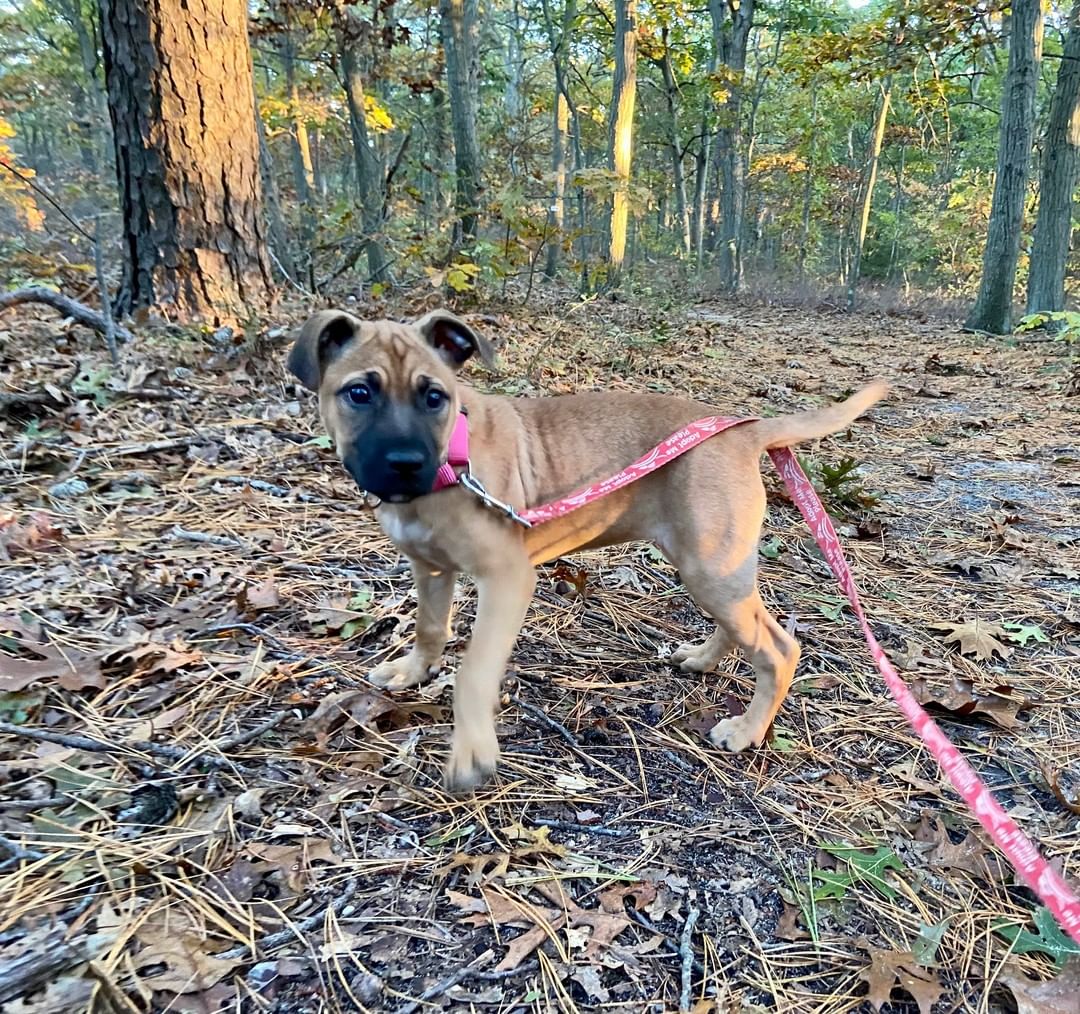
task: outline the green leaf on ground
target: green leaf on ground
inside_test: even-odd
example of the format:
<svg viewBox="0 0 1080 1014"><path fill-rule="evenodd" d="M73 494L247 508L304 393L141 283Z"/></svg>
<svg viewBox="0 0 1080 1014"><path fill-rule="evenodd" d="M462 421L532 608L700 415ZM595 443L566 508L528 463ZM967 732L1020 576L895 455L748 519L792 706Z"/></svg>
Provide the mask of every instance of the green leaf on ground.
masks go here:
<svg viewBox="0 0 1080 1014"><path fill-rule="evenodd" d="M1034 911L1032 919L1038 932L1034 933L1014 923L1002 921L994 925L993 930L1011 942L1014 953L1025 954L1034 952L1046 954L1053 959L1057 967L1061 968L1070 957L1080 954L1080 946L1064 933L1047 907L1041 906Z"/></svg>

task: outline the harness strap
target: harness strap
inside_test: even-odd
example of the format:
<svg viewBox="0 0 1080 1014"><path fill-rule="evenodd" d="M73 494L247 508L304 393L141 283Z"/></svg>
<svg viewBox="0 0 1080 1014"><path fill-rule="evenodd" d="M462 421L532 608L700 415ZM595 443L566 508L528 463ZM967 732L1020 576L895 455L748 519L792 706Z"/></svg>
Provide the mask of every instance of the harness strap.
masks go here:
<svg viewBox="0 0 1080 1014"><path fill-rule="evenodd" d="M449 442L447 461L441 465L437 471L433 488L433 492L458 484L459 480L455 467L464 467L467 471L469 464L469 435L467 414L462 410L458 415Z"/></svg>

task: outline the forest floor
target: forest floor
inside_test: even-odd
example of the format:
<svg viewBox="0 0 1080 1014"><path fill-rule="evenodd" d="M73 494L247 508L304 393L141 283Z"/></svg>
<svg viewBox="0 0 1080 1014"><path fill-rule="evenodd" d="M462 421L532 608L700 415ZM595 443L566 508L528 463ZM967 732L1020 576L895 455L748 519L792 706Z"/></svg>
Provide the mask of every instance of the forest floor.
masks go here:
<svg viewBox="0 0 1080 1014"><path fill-rule="evenodd" d="M733 757L708 748L702 733L750 696L749 667L734 657L709 676L680 675L665 660L672 646L709 629L666 562L646 545L578 555L546 567L512 661L499 720L504 756L497 782L471 799L441 791L454 671L474 611L471 586L461 587L445 673L425 689L386 696L364 682L371 667L410 643L415 599L407 572L320 436L313 397L297 391L282 365L290 329L304 314L293 305L246 342L144 333L113 371L94 336L28 307L0 318L6 391L37 396L0 404L0 588L0 1009L9 1013L71 1010L272 1011L344 1010L631 1011L706 1011L1074 1011L1080 983L1075 949L1003 863L892 704L811 538L773 477L761 559L763 597L804 645L799 672L768 747ZM1013 816L1075 884L1080 878L1080 399L1065 344L1040 336L1002 341L963 333L939 321L714 302L669 308L540 298L528 306L492 303L471 317L500 347L501 375L472 374L475 384L513 394L614 388L686 393L736 415L814 407L876 375L895 382L894 396L849 431L802 451L835 516L878 638Z"/></svg>

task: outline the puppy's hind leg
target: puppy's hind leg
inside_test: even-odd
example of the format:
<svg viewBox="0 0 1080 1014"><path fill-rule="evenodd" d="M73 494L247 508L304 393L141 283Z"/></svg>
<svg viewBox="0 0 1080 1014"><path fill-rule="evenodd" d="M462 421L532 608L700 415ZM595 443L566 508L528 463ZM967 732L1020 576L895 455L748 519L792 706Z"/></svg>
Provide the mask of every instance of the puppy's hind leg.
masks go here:
<svg viewBox="0 0 1080 1014"><path fill-rule="evenodd" d="M684 672L705 673L715 669L722 658L731 653L735 647L735 643L727 632L718 625L712 635L702 643L689 642L682 644L672 652L669 660Z"/></svg>
<svg viewBox="0 0 1080 1014"><path fill-rule="evenodd" d="M800 655L800 649L796 641L785 632L765 608L757 588L740 600L714 604L711 610L718 623L743 650L754 669L756 680L755 691L747 711L741 716L722 720L709 732L709 739L714 745L729 751L738 752L763 742L769 728L789 690Z"/></svg>

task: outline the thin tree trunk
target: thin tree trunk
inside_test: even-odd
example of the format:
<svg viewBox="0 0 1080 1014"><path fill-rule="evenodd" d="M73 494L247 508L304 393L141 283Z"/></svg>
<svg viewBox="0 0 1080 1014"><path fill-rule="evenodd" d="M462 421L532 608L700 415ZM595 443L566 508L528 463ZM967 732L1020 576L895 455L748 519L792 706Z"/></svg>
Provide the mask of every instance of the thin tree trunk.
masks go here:
<svg viewBox="0 0 1080 1014"><path fill-rule="evenodd" d="M742 267L739 247L745 196L742 152L741 107L747 45L754 9L754 0L741 0L737 7L724 0L708 0L713 27L714 45L720 64L728 69L730 81L726 98L719 106L720 126L716 133L715 151L720 180L720 250L719 267L720 285L730 292L736 292L741 282Z"/></svg>
<svg viewBox="0 0 1080 1014"><path fill-rule="evenodd" d="M620 283L626 247L629 210L629 184L632 164L634 111L636 98L636 73L637 51L636 43L637 17L634 0L615 0L615 62L611 106L609 118L609 167L616 175L610 218L608 253L609 272L607 282L608 287L617 288Z"/></svg>
<svg viewBox="0 0 1080 1014"><path fill-rule="evenodd" d="M468 245L475 241L477 234L481 188L481 162L477 137L477 104L478 74L477 70L478 0L440 0L441 30L446 62L446 72L454 139L457 218L454 231L454 246Z"/></svg>
<svg viewBox="0 0 1080 1014"><path fill-rule="evenodd" d="M262 209L254 88L247 32L247 5L240 0L102 0L101 13L105 74L115 143L120 202L123 213L124 276L117 304L121 310L164 304L181 320L247 315L268 302L272 285Z"/></svg>
<svg viewBox="0 0 1080 1014"><path fill-rule="evenodd" d="M815 163L814 158L814 142L816 133L817 110L819 89L812 83L812 91L807 159L803 189L801 223L798 259L798 277L801 284L805 279L805 271L808 252Z"/></svg>
<svg viewBox="0 0 1080 1014"><path fill-rule="evenodd" d="M860 195L857 230L850 251L850 263L847 284L847 309L853 309L861 268L861 260L866 238L886 125L891 102L891 77L881 87L880 98Z"/></svg>
<svg viewBox="0 0 1080 1014"><path fill-rule="evenodd" d="M558 116L558 96L562 97L568 117L574 174L578 176L584 168L584 160L579 119L568 88L566 72L566 51L570 41L573 24L577 14L577 0L565 0L561 31L557 37L549 0L542 0L542 9L549 42L556 82L557 103L554 116ZM581 273L580 287L583 294L588 288L587 244L586 227L587 223L584 188L580 183L575 187L578 223L577 247ZM549 277L553 277L553 268L557 265L558 251L549 247L546 271ZM563 216L565 220L565 189L567 185L565 167L565 134L563 146ZM553 166L556 154L553 149Z"/></svg>
<svg viewBox="0 0 1080 1014"><path fill-rule="evenodd" d="M1080 0L1075 1L1070 14L1060 68L1051 101L1040 177L1038 210L1031 253L1027 298L1027 313L1061 311L1065 305L1064 283L1070 243L1074 192L1080 179Z"/></svg>
<svg viewBox="0 0 1080 1014"><path fill-rule="evenodd" d="M384 217L385 196L384 191L385 168L381 159L372 144L367 130L365 93L357 48L359 29L350 10L346 10L342 15L340 27L340 44L341 66L348 108L355 163L355 175L360 203L364 246L368 264L369 280L381 284L386 284L391 280L386 255L381 239Z"/></svg>
<svg viewBox="0 0 1080 1014"><path fill-rule="evenodd" d="M561 90L556 90L553 114L553 130L552 163L554 194L548 217L548 241L544 272L548 279L556 278L565 220L565 197L567 177L566 149L568 144L569 106Z"/></svg>
<svg viewBox="0 0 1080 1014"><path fill-rule="evenodd" d="M903 204L903 180L906 163L906 151L907 147L906 143L901 145L900 158L896 176L894 204L893 209L893 235L887 272L887 276L890 282L894 280L898 260Z"/></svg>
<svg viewBox="0 0 1080 1014"><path fill-rule="evenodd" d="M261 117L256 109L256 126L259 149L259 166L267 228L267 234L270 250L277 259L281 269L289 279L295 279L296 272L288 239L288 233L281 207L274 171L273 160L265 134L265 129Z"/></svg>
<svg viewBox="0 0 1080 1014"><path fill-rule="evenodd" d="M691 249L691 230L678 117L678 85L674 75L668 43L668 29L665 24L662 31L663 55L657 62L663 78L667 111L668 142L672 159L673 175L673 187L676 205L676 212L680 228L681 249L684 256L689 256Z"/></svg>
<svg viewBox="0 0 1080 1014"><path fill-rule="evenodd" d="M1042 0L1013 0L1009 26L1009 56L1003 92L997 169L978 295L966 324L970 328L997 334L1010 333L1012 326L1013 291L1022 235L1024 209L1034 130L1036 94L1043 33Z"/></svg>
<svg viewBox="0 0 1080 1014"><path fill-rule="evenodd" d="M280 52L286 79L286 90L289 97L291 133L293 144L293 169L298 198L305 203L310 203L314 186L314 174L309 137L302 111L299 90L295 75L295 47L290 33L286 31L281 40Z"/></svg>
<svg viewBox="0 0 1080 1014"><path fill-rule="evenodd" d="M698 273L703 267L705 225L706 221L706 204L708 189L709 168L711 164L711 148L712 134L709 128L707 111L703 108L699 125L699 141L695 157L695 186L691 219L691 244ZM708 67L708 77L712 77L716 70L717 56L714 48L709 58Z"/></svg>

